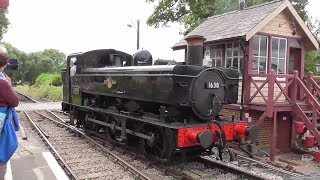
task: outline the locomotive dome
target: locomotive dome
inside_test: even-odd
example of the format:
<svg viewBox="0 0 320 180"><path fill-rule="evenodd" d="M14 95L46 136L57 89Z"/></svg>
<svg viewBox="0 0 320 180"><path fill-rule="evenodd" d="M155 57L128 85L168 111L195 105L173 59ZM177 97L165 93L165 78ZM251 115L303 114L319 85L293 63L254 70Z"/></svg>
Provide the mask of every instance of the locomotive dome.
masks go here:
<svg viewBox="0 0 320 180"><path fill-rule="evenodd" d="M143 66L152 65L152 63L153 59L151 54L148 50L142 49L140 50L138 50L133 56L134 65L137 66Z"/></svg>

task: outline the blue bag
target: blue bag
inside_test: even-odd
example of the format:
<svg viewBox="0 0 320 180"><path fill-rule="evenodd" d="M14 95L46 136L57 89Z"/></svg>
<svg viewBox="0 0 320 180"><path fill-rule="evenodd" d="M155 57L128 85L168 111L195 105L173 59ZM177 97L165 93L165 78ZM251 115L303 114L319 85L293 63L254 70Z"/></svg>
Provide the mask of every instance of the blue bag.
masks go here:
<svg viewBox="0 0 320 180"><path fill-rule="evenodd" d="M2 164L6 164L12 156L16 150L18 146L18 140L15 131L19 129L19 121L16 113L15 110L9 109L11 108L6 108L6 114L7 114L5 119L4 124L2 131L0 135L0 163ZM4 107L0 107L0 112L4 111Z"/></svg>

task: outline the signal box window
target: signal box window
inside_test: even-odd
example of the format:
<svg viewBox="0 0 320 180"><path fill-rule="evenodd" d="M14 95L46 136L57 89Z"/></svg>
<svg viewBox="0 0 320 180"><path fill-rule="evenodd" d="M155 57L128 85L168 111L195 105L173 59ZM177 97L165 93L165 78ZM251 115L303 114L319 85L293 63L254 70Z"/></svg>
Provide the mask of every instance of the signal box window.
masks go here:
<svg viewBox="0 0 320 180"><path fill-rule="evenodd" d="M233 42L231 43L227 43L226 46L226 57L225 66L226 68L237 69L241 72L240 73L242 72L242 67L243 53L240 47L240 46L239 42Z"/></svg>
<svg viewBox="0 0 320 180"><path fill-rule="evenodd" d="M272 63L271 68L274 69L277 74L286 74L286 61L287 43L287 39L283 38L274 38L273 36L272 41L272 54L271 59L272 57Z"/></svg>
<svg viewBox="0 0 320 180"><path fill-rule="evenodd" d="M212 60L212 67L221 67L222 65L222 44L218 45L212 45L206 48L205 47L205 52L209 51L211 62Z"/></svg>
<svg viewBox="0 0 320 180"><path fill-rule="evenodd" d="M211 54L211 56L213 67L221 67L222 55L222 49L220 48L215 48L217 49L212 49L211 52L210 56Z"/></svg>
<svg viewBox="0 0 320 180"><path fill-rule="evenodd" d="M253 63L252 65L253 73L259 74L263 74L267 73L268 55L268 38L267 36L263 36L255 35L253 38Z"/></svg>

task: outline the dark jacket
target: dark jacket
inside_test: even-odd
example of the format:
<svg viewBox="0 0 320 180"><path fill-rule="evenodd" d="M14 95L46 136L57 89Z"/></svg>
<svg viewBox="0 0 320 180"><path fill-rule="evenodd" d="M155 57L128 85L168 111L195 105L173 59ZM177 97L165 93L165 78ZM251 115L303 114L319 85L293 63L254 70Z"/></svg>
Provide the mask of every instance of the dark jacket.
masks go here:
<svg viewBox="0 0 320 180"><path fill-rule="evenodd" d="M4 80L0 79L0 107L17 107L19 103L19 99L13 91L12 88L6 80Z"/></svg>

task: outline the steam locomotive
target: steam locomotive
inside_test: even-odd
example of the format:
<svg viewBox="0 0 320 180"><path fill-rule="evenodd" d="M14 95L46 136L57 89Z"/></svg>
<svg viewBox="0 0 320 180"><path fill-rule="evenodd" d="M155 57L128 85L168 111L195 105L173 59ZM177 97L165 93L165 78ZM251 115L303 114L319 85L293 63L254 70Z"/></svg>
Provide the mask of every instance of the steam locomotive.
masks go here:
<svg viewBox="0 0 320 180"><path fill-rule="evenodd" d="M152 55L146 50L140 50L132 56L126 53L112 49L103 49L69 55L67 59L68 68L62 71L63 89L63 96L62 109L71 113L71 123L84 129L88 132L107 139L111 142L132 147L146 155L159 160L167 160L182 154L194 155L210 150L213 146L217 146L221 149L226 146L226 142L254 135L255 131L245 123L241 122L220 121L219 114L224 104L237 103L239 76L238 72L230 69L203 67L201 63L202 47L197 45L191 45L188 50L188 60L186 64L162 61L154 63L159 65L152 65Z"/></svg>

